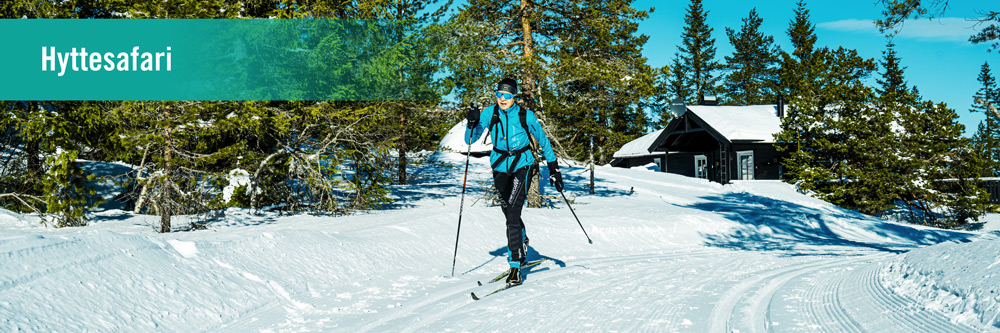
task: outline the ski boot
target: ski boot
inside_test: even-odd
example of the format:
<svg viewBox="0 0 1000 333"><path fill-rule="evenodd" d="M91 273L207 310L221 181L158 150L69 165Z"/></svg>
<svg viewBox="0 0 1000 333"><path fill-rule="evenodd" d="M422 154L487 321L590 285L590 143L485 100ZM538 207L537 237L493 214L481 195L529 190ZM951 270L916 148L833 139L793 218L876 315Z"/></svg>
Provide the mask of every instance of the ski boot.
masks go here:
<svg viewBox="0 0 1000 333"><path fill-rule="evenodd" d="M505 283L509 286L514 286L522 284L522 279L520 269L521 268L511 267Z"/></svg>

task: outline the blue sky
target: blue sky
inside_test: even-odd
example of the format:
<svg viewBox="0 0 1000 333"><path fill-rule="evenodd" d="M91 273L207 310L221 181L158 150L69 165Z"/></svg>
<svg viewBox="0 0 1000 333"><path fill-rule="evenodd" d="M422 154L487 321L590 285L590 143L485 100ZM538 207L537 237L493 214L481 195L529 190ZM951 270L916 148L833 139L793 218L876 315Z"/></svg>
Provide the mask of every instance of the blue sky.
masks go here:
<svg viewBox="0 0 1000 333"><path fill-rule="evenodd" d="M975 32L974 22L965 20L976 16L976 10L990 9L981 1L950 1L950 6L941 18L930 20L925 19L907 21L895 40L897 53L905 69L905 77L909 84L917 86L924 98L936 102L944 102L957 111L966 129L965 136L971 136L986 115L969 112L973 95L979 88L977 77L983 63L988 61L995 77L1000 73L1000 53L987 51L988 46L972 44L966 40ZM857 50L863 57L881 59L887 41L871 22L881 17L882 6L875 0L808 1L807 2L811 20L816 26L817 46L843 47ZM714 29L712 36L716 39L717 57L720 61L734 51L725 33L726 26L738 31L751 9L756 7L759 16L763 19L761 31L774 37L776 43L784 50L792 50L786 32L796 7L796 0L765 1L703 0L703 6L708 12L708 24ZM690 1L676 0L636 0L632 6L638 9L656 8L648 19L640 23L639 32L650 37L643 51L650 65L658 67L668 65L677 49L684 26L684 17Z"/></svg>

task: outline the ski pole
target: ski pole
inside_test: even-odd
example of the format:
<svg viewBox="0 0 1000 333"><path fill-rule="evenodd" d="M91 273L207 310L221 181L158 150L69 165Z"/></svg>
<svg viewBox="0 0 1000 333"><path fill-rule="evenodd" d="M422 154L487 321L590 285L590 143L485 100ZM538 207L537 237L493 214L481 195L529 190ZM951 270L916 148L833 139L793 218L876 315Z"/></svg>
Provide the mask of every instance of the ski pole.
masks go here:
<svg viewBox="0 0 1000 333"><path fill-rule="evenodd" d="M462 216L464 205L464 196L466 188L466 183L468 172L469 162L471 151L471 144L470 144L466 155L467 157L465 165L465 174L463 178L463 185L460 203L460 210L458 222L458 229L456 235L455 249L454 251L452 272L451 276L454 277L454 273L457 259L457 252L459 240L460 231Z"/></svg>
<svg viewBox="0 0 1000 333"><path fill-rule="evenodd" d="M567 205L570 208L571 212L583 231L588 240L589 244L593 244L593 243L586 231L582 225L576 214L565 195L562 191L559 191Z"/></svg>

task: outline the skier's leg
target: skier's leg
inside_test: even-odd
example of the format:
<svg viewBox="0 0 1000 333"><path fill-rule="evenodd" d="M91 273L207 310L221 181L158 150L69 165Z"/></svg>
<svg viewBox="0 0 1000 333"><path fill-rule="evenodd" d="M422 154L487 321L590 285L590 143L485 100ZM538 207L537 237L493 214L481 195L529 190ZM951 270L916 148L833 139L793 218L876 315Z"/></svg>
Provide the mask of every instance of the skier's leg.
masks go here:
<svg viewBox="0 0 1000 333"><path fill-rule="evenodd" d="M511 267L518 267L526 260L526 250L524 244L525 236L523 220L521 218L521 214L525 199L528 185L526 177L526 169L522 168L513 173L510 182L510 189L507 200L508 204L505 214L507 227L508 249L510 253L509 260Z"/></svg>
<svg viewBox="0 0 1000 333"><path fill-rule="evenodd" d="M513 176L502 172L493 171L493 174L496 193L501 205L501 209L504 215L508 229L508 235L510 230L510 213L512 209L508 201L511 196ZM508 262L514 262L509 240L509 235L508 238L508 247L507 256Z"/></svg>

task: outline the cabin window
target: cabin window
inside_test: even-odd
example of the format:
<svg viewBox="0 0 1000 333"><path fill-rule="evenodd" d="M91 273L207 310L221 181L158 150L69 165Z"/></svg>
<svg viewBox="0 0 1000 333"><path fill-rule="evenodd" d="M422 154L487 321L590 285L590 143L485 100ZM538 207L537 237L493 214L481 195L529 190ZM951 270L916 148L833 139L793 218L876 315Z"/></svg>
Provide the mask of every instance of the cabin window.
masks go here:
<svg viewBox="0 0 1000 333"><path fill-rule="evenodd" d="M708 179L707 165L708 167L707 158L705 155L697 155L694 157L695 163L695 178Z"/></svg>
<svg viewBox="0 0 1000 333"><path fill-rule="evenodd" d="M743 180L754 180L754 158L753 151L751 150L749 151L741 151L737 152L738 168L739 172L738 179Z"/></svg>

